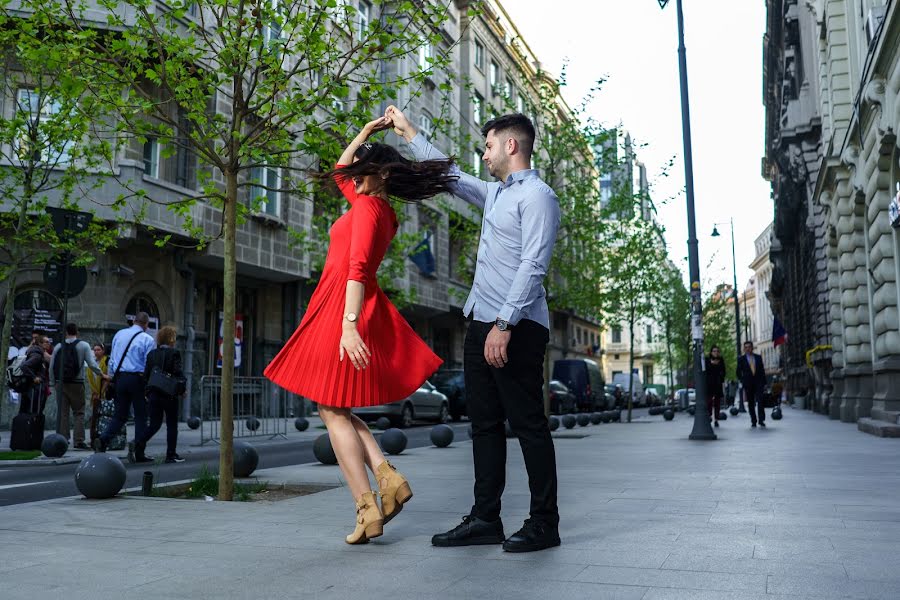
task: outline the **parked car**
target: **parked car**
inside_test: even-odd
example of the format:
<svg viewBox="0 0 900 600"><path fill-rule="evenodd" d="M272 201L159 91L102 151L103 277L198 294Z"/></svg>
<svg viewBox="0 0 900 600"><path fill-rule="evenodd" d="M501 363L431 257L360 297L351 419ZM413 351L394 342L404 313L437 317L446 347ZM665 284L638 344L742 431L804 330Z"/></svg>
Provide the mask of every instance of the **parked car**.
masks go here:
<svg viewBox="0 0 900 600"><path fill-rule="evenodd" d="M365 421L373 421L383 416L387 417L397 426L405 428L411 426L416 419L435 421L439 423L446 423L450 418L449 401L446 395L437 390L429 381L425 381L414 393L407 398L384 405L352 408L352 412Z"/></svg>
<svg viewBox="0 0 900 600"><path fill-rule="evenodd" d="M682 388L675 391L675 401L683 410L695 404L696 398L695 389L693 388L686 389Z"/></svg>
<svg viewBox="0 0 900 600"><path fill-rule="evenodd" d="M574 395L576 400L576 411L589 412L596 410L605 410L612 407L606 406L605 383L599 367L595 361L588 359L568 359L564 360L555 360L552 379L559 381L566 385Z"/></svg>
<svg viewBox="0 0 900 600"><path fill-rule="evenodd" d="M612 397L612 402L608 402L608 406L612 408L620 408L624 406L624 394L621 385L615 384L606 384L605 386L606 394Z"/></svg>
<svg viewBox="0 0 900 600"><path fill-rule="evenodd" d="M431 381L436 388L442 393L447 396L449 403L450 416L455 421L459 421L461 417L467 414L464 375L463 369L445 369L439 371L432 376Z"/></svg>
<svg viewBox="0 0 900 600"><path fill-rule="evenodd" d="M553 414L563 414L575 412L576 400L575 396L567 386L558 380L550 380L549 385L550 411Z"/></svg>

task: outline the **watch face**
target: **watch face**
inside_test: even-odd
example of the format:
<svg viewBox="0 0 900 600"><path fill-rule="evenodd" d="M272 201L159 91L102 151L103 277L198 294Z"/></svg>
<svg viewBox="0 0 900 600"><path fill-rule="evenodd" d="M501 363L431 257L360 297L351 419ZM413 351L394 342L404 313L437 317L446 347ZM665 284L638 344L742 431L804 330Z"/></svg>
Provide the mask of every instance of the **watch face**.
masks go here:
<svg viewBox="0 0 900 600"><path fill-rule="evenodd" d="M357 315L354 313L349 313L346 315L346 319L351 322L355 322L357 318Z"/></svg>

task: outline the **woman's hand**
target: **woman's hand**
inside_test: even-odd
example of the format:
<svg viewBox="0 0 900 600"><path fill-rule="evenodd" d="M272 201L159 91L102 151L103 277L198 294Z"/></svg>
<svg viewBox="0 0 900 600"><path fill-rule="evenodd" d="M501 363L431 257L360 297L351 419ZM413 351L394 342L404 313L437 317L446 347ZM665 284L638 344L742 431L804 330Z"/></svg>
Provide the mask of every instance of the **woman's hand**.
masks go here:
<svg viewBox="0 0 900 600"><path fill-rule="evenodd" d="M340 360L343 361L345 354L349 357L354 366L357 370L364 369L370 364L371 353L359 334L357 328L344 328L340 341L340 351L339 349Z"/></svg>
<svg viewBox="0 0 900 600"><path fill-rule="evenodd" d="M368 123L363 127L362 132L366 138L379 131L393 128L393 122L387 116L383 116Z"/></svg>

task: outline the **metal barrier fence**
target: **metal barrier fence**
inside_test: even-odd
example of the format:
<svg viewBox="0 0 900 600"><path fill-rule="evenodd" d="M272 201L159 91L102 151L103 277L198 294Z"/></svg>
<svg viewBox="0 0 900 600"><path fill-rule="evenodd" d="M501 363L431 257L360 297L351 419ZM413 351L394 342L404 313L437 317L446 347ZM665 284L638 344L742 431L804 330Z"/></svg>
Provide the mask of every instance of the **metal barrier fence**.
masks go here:
<svg viewBox="0 0 900 600"><path fill-rule="evenodd" d="M265 377L235 377L232 396L233 402L234 438L253 437L272 439L278 437L286 438L289 418L292 413L292 401L289 394L279 388ZM210 443L219 443L222 399L221 390L221 376L202 376L201 381L201 446ZM248 426L248 421L252 416L258 420L258 427L253 431Z"/></svg>

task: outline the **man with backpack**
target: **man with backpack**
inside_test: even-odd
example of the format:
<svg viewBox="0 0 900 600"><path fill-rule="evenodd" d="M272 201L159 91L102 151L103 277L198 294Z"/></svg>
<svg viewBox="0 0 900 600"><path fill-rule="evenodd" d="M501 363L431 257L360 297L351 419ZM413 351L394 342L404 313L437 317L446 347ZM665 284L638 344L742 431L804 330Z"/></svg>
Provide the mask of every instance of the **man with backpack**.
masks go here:
<svg viewBox="0 0 900 600"><path fill-rule="evenodd" d="M66 337L63 343L57 344L53 351L50 366L51 379L56 386L62 379L62 391L58 432L69 440L69 416L70 410L74 415L74 432L72 436L75 449L86 450L91 449L85 442L85 427L84 423L85 403L85 362L96 375L106 377L99 366L88 343L78 338L78 329L76 323L67 323L66 328Z"/></svg>

